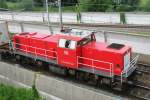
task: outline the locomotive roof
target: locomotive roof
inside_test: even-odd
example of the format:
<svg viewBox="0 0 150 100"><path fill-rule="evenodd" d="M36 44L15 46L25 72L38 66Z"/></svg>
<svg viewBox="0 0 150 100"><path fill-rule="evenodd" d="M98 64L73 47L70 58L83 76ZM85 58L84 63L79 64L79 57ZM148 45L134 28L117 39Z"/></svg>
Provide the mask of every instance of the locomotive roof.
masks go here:
<svg viewBox="0 0 150 100"><path fill-rule="evenodd" d="M111 45L106 43L100 42L91 42L84 46L84 47L93 49L97 49L98 50L112 52L117 53L121 53L122 54L126 52L130 47L125 45L125 46L120 49L107 48L109 47L107 46Z"/></svg>
<svg viewBox="0 0 150 100"><path fill-rule="evenodd" d="M60 39L63 38L61 39L65 39L77 41L83 40L81 39L83 38L72 35L59 34L56 35L60 37Z"/></svg>
<svg viewBox="0 0 150 100"><path fill-rule="evenodd" d="M54 42L58 42L59 39L65 39L77 41L79 41L83 38L72 36L70 36L62 34L54 34L56 35L51 35L51 36L44 39L46 41Z"/></svg>
<svg viewBox="0 0 150 100"><path fill-rule="evenodd" d="M88 36L92 34L92 31L88 31L82 30L73 29L67 33L60 33L52 35L47 34L43 34L35 32L33 33L25 32L18 34L17 35L25 37L29 37L39 39L45 39L46 40L51 39L50 42L51 40L54 41L52 40L58 41L56 40L63 38L61 39L66 39L70 40L79 41L83 39L83 38Z"/></svg>
<svg viewBox="0 0 150 100"><path fill-rule="evenodd" d="M41 34L39 33L34 35L33 34L32 38L43 39L47 37L48 37L52 36L47 34Z"/></svg>
<svg viewBox="0 0 150 100"><path fill-rule="evenodd" d="M65 31L60 33L62 34L65 34L67 36L68 35L69 36L76 37L80 37L81 39L90 35L96 32L88 30L78 29L67 29L69 30L63 30Z"/></svg>

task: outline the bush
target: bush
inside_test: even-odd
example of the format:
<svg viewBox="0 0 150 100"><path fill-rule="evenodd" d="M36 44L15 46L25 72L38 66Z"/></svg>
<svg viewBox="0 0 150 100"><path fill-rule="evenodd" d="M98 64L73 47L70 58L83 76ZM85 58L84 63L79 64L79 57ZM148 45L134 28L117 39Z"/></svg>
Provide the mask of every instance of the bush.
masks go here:
<svg viewBox="0 0 150 100"><path fill-rule="evenodd" d="M82 11L99 11L104 12L108 10L110 11L111 7L112 9L112 4L113 4L112 0L79 0L79 3Z"/></svg>
<svg viewBox="0 0 150 100"><path fill-rule="evenodd" d="M122 5L117 6L116 11L129 11L130 9L130 7L126 5L120 4Z"/></svg>
<svg viewBox="0 0 150 100"><path fill-rule="evenodd" d="M31 89L20 88L16 88L8 85L0 84L0 100L45 100L41 98L40 97L35 95L34 92L35 94L35 90Z"/></svg>
<svg viewBox="0 0 150 100"><path fill-rule="evenodd" d="M21 3L22 9L26 10L27 11L33 10L34 7L33 0L22 0Z"/></svg>
<svg viewBox="0 0 150 100"><path fill-rule="evenodd" d="M0 0L0 8L8 8L7 5L7 4L6 0Z"/></svg>
<svg viewBox="0 0 150 100"><path fill-rule="evenodd" d="M8 9L13 10L18 10L23 9L23 6L22 8L19 2L13 3L15 2L7 2Z"/></svg>
<svg viewBox="0 0 150 100"><path fill-rule="evenodd" d="M143 11L150 11L150 0L141 0L140 3L139 9Z"/></svg>

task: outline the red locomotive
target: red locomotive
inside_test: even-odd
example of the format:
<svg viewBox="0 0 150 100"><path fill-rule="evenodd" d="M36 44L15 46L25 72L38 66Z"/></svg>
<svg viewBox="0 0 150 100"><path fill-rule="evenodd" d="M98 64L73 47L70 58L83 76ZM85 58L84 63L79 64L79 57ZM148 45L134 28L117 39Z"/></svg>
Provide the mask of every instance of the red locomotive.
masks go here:
<svg viewBox="0 0 150 100"><path fill-rule="evenodd" d="M25 58L25 57L36 60L34 61L46 62L51 65L49 66L50 70L54 71L58 73L63 73L67 72L71 74L76 74L78 78L82 76L78 74L84 73L84 77L89 78L92 76L93 79L101 82L102 83L109 83L113 84L117 83L122 83L126 82L127 78L133 73L136 68L136 62L138 57L132 60L131 58L132 52L132 51L131 47L126 45L114 43L111 44L99 42L96 42L94 31L89 34L85 36L76 36L71 34L80 34L80 35L84 33L83 31L70 31L70 35L62 34L48 35L36 33L23 33L17 34L13 36L13 50L15 54L18 59L21 59L21 57ZM60 65L58 66L52 66L51 64Z"/></svg>

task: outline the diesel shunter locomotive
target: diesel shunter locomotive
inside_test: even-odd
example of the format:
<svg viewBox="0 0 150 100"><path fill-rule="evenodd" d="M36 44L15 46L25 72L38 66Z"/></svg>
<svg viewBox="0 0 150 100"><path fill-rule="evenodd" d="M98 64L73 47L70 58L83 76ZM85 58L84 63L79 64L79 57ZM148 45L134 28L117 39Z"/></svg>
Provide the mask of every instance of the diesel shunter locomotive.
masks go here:
<svg viewBox="0 0 150 100"><path fill-rule="evenodd" d="M132 49L130 46L121 44L113 43L97 42L96 40L95 33L93 32L88 32L76 30L72 30L65 34L56 34L52 35L36 33L30 33L26 32L17 34L13 36L13 39L11 48L17 60L22 60L29 59L38 63L39 64L46 63L49 65L49 69L53 72L55 72L63 75L67 74L74 75L78 78L82 78L88 80L93 80L100 83L104 84L108 84L112 86L114 88L122 87L124 83L125 83L135 70L136 68L136 64L138 57L133 58L132 60Z"/></svg>

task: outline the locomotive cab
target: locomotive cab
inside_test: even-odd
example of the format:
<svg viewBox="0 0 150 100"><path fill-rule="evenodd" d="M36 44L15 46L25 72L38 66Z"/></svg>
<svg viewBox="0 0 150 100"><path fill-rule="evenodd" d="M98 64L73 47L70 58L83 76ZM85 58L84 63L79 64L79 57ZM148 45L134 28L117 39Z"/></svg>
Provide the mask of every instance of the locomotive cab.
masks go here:
<svg viewBox="0 0 150 100"><path fill-rule="evenodd" d="M91 34L85 37L79 37L69 36L65 36L59 39L57 50L58 55L57 53L58 58L57 61L58 59L58 64L59 64L66 67L74 69L77 69L78 67L78 58L76 57L81 56L82 52L81 53L82 49L81 51L83 45L85 45L90 42L93 41L95 41L95 37L94 33Z"/></svg>

